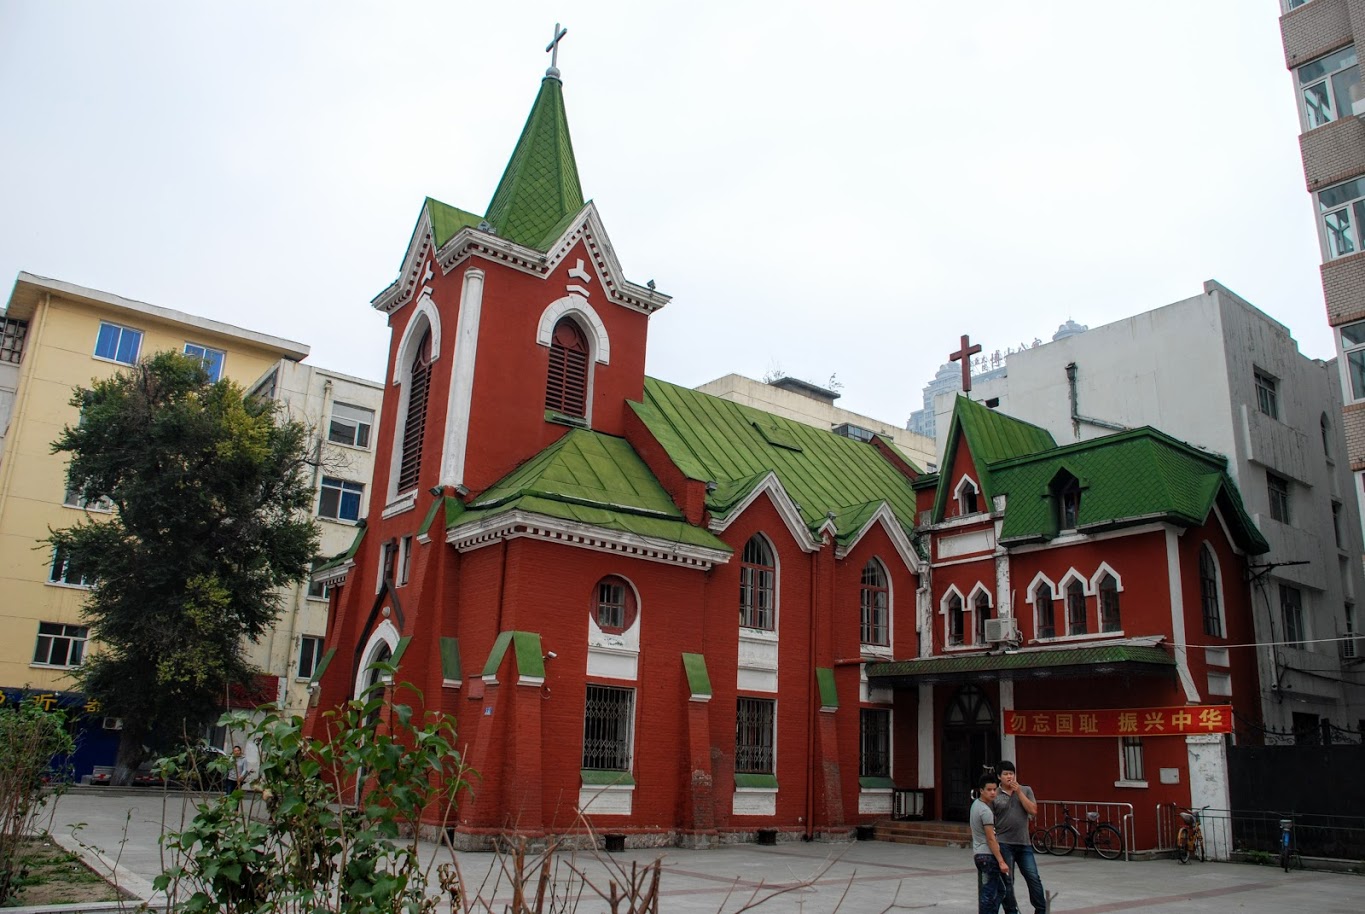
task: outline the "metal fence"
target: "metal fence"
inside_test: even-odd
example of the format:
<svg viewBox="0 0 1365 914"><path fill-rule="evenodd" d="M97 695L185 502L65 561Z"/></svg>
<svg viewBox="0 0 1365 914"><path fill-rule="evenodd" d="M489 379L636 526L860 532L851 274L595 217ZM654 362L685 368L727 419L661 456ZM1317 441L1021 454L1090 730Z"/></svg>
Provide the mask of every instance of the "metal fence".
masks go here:
<svg viewBox="0 0 1365 914"><path fill-rule="evenodd" d="M1123 838L1123 859L1130 861L1134 843L1134 809L1131 803L1103 802L1084 800L1041 800L1037 802L1038 810L1031 828L1036 829L1048 829L1066 821L1066 813L1070 813L1073 823L1082 837L1077 841L1078 848L1085 849L1084 841L1087 830L1087 818L1089 813L1097 813L1099 823L1107 823L1118 829Z"/></svg>
<svg viewBox="0 0 1365 914"><path fill-rule="evenodd" d="M1263 810L1235 810L1207 808L1200 814L1207 858L1226 861L1235 853L1263 852L1278 856L1280 843L1280 819L1293 821L1293 841L1295 850L1302 856L1338 859L1365 859L1365 817L1298 814ZM1158 850L1173 850L1182 821L1179 816L1180 808L1167 803L1156 806Z"/></svg>

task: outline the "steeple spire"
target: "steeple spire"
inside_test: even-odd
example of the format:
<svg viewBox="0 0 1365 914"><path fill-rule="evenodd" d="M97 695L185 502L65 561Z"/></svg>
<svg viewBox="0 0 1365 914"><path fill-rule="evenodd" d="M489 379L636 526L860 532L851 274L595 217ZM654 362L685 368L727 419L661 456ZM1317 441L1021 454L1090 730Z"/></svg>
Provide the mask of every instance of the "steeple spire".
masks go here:
<svg viewBox="0 0 1365 914"><path fill-rule="evenodd" d="M552 54L552 61L510 160L489 205L485 219L500 236L539 250L547 250L563 223L583 208L584 203L568 128L557 61L558 44L568 32L556 24L554 38L545 50Z"/></svg>

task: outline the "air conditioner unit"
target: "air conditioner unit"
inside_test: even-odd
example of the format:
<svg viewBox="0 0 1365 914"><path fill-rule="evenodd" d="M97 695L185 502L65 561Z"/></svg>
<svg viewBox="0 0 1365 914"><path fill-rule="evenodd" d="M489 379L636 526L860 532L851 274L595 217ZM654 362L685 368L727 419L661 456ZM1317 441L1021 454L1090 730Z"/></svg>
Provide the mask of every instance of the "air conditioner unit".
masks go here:
<svg viewBox="0 0 1365 914"><path fill-rule="evenodd" d="M985 620L985 640L989 643L1015 642L1021 639L1013 617L1007 618L995 618Z"/></svg>
<svg viewBox="0 0 1365 914"><path fill-rule="evenodd" d="M104 717L102 723L103 730L122 730L124 725L122 718L118 717Z"/></svg>

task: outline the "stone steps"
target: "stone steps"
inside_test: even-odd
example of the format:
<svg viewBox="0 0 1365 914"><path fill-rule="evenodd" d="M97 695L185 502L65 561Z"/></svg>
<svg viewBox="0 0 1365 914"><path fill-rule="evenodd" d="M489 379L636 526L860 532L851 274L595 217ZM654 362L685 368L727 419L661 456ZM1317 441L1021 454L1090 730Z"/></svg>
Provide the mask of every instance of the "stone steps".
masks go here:
<svg viewBox="0 0 1365 914"><path fill-rule="evenodd" d="M881 820L874 825L874 840L925 846L948 847L969 847L971 843L970 827L964 823L918 820Z"/></svg>

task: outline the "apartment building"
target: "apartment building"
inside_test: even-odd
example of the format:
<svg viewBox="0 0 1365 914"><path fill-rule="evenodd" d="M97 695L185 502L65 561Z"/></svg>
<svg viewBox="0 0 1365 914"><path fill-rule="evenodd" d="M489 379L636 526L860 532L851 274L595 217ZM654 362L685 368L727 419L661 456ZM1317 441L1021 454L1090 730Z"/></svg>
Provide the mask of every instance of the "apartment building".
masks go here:
<svg viewBox="0 0 1365 914"><path fill-rule="evenodd" d="M0 419L4 425L0 444L0 614L0 697L9 702L26 690L48 694L52 702L85 711L85 726L93 732L115 726L73 691L69 673L80 665L90 647L81 609L89 583L64 557L42 542L50 529L67 527L85 516L101 514L101 504L83 504L66 489L66 459L50 450L62 428L77 421L79 412L70 403L73 388L115 373L153 352L176 349L201 359L213 378L227 377L246 387L276 365L297 363L310 352L303 344L57 280L20 272L0 321ZM106 748L112 758L112 742L86 738L76 760L77 775L87 773Z"/></svg>
<svg viewBox="0 0 1365 914"><path fill-rule="evenodd" d="M378 426L383 395L382 384L282 358L249 388L253 395L270 398L280 405L283 418L302 422L312 430L314 509L319 528L319 552L326 557L347 551L360 531L359 522L369 512L370 486L374 465L374 433ZM309 582L297 585L286 594L281 615L274 629L250 649L249 661L278 679L279 706L286 714L304 714L309 700L308 687L322 657L322 643L326 632L329 585Z"/></svg>

